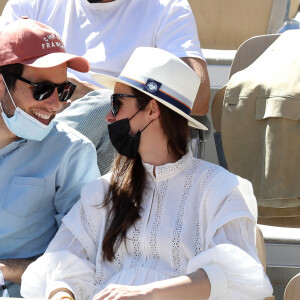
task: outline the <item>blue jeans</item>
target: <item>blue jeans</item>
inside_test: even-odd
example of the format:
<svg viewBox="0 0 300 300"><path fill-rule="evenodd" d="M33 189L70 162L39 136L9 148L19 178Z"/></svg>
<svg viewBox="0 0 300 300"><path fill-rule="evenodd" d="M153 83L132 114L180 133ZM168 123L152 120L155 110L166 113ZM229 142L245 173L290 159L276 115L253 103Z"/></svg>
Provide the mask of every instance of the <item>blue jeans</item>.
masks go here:
<svg viewBox="0 0 300 300"><path fill-rule="evenodd" d="M7 281L5 283L7 287L8 291L10 297L15 297L19 298L21 297L20 292L20 285L18 284Z"/></svg>

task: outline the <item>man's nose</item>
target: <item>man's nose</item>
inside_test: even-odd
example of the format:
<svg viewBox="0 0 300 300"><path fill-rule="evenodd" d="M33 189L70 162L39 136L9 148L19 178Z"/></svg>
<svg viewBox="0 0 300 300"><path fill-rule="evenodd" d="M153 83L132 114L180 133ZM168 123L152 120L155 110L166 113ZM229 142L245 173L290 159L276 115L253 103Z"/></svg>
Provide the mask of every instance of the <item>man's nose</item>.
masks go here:
<svg viewBox="0 0 300 300"><path fill-rule="evenodd" d="M60 110L63 105L63 101L62 103L59 99L57 88L55 88L54 92L46 99L42 101L45 102L49 109L53 111L57 111Z"/></svg>

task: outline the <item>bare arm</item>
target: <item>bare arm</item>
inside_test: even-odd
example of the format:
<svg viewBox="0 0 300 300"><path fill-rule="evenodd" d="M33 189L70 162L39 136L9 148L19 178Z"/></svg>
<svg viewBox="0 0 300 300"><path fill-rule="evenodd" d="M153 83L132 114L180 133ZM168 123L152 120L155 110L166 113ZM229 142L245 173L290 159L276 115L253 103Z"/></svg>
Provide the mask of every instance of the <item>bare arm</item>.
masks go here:
<svg viewBox="0 0 300 300"><path fill-rule="evenodd" d="M0 260L0 269L2 272L5 279L14 283L20 284L21 282L21 277L24 272L30 263L34 261L36 259L7 259L5 260Z"/></svg>
<svg viewBox="0 0 300 300"><path fill-rule="evenodd" d="M68 80L73 83L77 85L76 89L72 97L71 101L73 101L83 97L84 96L88 93L94 90L99 89L100 89L100 87L92 84L85 81L80 81L72 77L69 77Z"/></svg>
<svg viewBox="0 0 300 300"><path fill-rule="evenodd" d="M194 115L203 115L207 113L209 109L210 93L210 85L208 73L206 64L202 59L193 57L182 57L181 59L193 69L201 79L201 83L193 106L191 114Z"/></svg>
<svg viewBox="0 0 300 300"><path fill-rule="evenodd" d="M61 112L65 109L70 106L71 102L83 97L90 92L101 88L99 87L87 82L80 81L72 77L68 77L68 80L73 83L77 85L75 91L70 100L70 102L63 102L63 106L61 108L59 112Z"/></svg>
<svg viewBox="0 0 300 300"><path fill-rule="evenodd" d="M183 300L181 299L190 300L198 299L200 300L204 299L208 299L210 295L210 283L208 278L204 270L200 269L195 272L189 274L185 276L182 276L150 284L150 288L153 284L153 288L151 293L154 299L175 300Z"/></svg>
<svg viewBox="0 0 300 300"><path fill-rule="evenodd" d="M154 300L192 300L197 299L201 300L208 299L210 295L210 283L204 270L200 269L187 275L165 280L155 282L140 286L109 285L109 286L94 296L93 300L102 300L110 296L118 296L117 299L138 300L145 300L149 299Z"/></svg>

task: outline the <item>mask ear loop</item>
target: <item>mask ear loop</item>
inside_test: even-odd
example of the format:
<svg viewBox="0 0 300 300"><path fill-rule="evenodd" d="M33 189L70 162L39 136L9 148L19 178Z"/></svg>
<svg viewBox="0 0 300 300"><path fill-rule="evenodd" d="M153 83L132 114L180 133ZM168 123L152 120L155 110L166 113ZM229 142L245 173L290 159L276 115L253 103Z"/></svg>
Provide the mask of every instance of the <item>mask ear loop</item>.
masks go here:
<svg viewBox="0 0 300 300"><path fill-rule="evenodd" d="M2 78L7 91L12 102L15 108L16 110L17 108L17 106L16 106L11 94L8 88L5 80L2 73L1 74ZM4 112L1 102L0 100L0 104L2 112Z"/></svg>
<svg viewBox="0 0 300 300"><path fill-rule="evenodd" d="M141 134L153 121L152 119L141 131L139 130L137 134ZM129 120L129 121L141 111L142 110L138 110Z"/></svg>
<svg viewBox="0 0 300 300"><path fill-rule="evenodd" d="M2 112L4 113L4 111L2 107L1 100L0 103L0 107Z"/></svg>
<svg viewBox="0 0 300 300"><path fill-rule="evenodd" d="M138 114L141 110L139 109L130 119L129 117L129 121Z"/></svg>
<svg viewBox="0 0 300 300"><path fill-rule="evenodd" d="M152 120L139 132L141 133L154 121Z"/></svg>

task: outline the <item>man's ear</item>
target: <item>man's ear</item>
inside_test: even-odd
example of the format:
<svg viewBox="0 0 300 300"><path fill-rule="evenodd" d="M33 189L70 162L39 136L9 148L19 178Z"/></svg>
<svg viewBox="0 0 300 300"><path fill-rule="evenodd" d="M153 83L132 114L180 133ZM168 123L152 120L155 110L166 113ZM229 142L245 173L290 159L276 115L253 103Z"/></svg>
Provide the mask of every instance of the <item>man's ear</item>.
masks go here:
<svg viewBox="0 0 300 300"><path fill-rule="evenodd" d="M150 119L153 120L159 117L160 113L160 109L158 103L155 99L153 99L149 101L148 108L149 106L148 112Z"/></svg>

